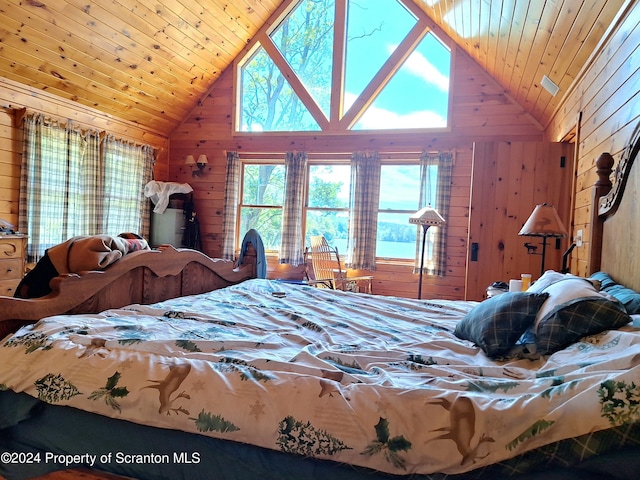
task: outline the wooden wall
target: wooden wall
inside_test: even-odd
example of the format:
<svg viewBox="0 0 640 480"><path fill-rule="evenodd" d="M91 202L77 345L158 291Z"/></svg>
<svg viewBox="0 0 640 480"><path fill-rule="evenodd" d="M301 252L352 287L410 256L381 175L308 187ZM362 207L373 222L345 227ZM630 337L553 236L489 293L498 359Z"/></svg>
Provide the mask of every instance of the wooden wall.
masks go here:
<svg viewBox="0 0 640 480"><path fill-rule="evenodd" d="M168 139L141 126L112 117L79 104L7 79L0 78L0 218L4 219L18 227L18 211L21 157L23 145L22 126L16 124L16 112L24 108L64 121L72 121L82 127L89 127L109 132L119 137L156 147L156 162L155 173L157 177L166 178L168 166Z"/></svg>
<svg viewBox="0 0 640 480"><path fill-rule="evenodd" d="M451 210L448 219L448 272L445 278L424 277L423 298L464 298L471 176L474 142L543 141L543 129L494 82L473 60L460 50L456 48L453 74L453 104L451 116L452 131L435 134L395 133L356 133L348 135L300 134L254 134L234 135L232 127L233 111L233 70L227 70L193 112L171 136L171 152L169 164L169 181L190 183L194 189L194 198L202 232L204 252L215 257L221 253L222 217L224 206L225 152L229 150L244 152L278 153L293 150L303 150L309 152L349 152L366 149L377 149L384 158L384 151L409 151L418 152L425 148L454 150L456 155ZM413 297L417 295L417 275L412 274L412 264L401 265L384 262L377 266L373 287L375 293ZM192 177L183 163L187 154L197 155L205 152L210 162L202 177ZM277 264L276 258L269 258L269 277L293 276L301 273ZM533 205L527 204L521 207L529 215ZM519 200L516 196L511 202L516 210ZM493 217L494 212L485 212Z"/></svg>
<svg viewBox="0 0 640 480"><path fill-rule="evenodd" d="M22 148L22 133L14 123L13 110L25 107L84 125L107 130L121 136L153 145L159 150L156 179L189 183L194 187L197 211L201 222L205 253L214 256L220 255L225 165L225 151L256 152L280 152L295 150L335 152L366 149L418 151L424 148L454 150L456 154L452 206L449 222L448 276L441 279L425 278L424 297L463 298L468 250L470 191L474 142L505 142L560 141L577 125L576 171L572 231L584 230L585 247L573 251L572 272L581 274L588 273L589 221L591 213L591 186L595 180L594 161L601 152L608 151L618 157L640 116L639 30L640 4L631 2L614 27L603 39L602 46L576 81L545 130L524 109L519 106L471 59L459 49L455 50L454 86L451 131L435 134L412 134L408 133L335 135L310 134L296 135L234 135L232 131L233 105L233 71L227 70L169 139L143 126L144 118L137 124L132 124L38 90L0 78L0 216L17 225L20 153ZM417 278L408 266L381 263L375 273L375 292L415 296L417 291ZM195 179L183 165L184 155L206 153L211 161L204 176ZM495 188L506 188L509 206L521 204L522 213L533 208L508 191L508 182ZM295 273L271 260L270 276L283 276ZM493 219L496 212L485 211L480 214ZM496 175L509 175L506 166L503 172L497 170Z"/></svg>
<svg viewBox="0 0 640 480"><path fill-rule="evenodd" d="M630 2L626 10L621 12L616 22L603 38L601 45L574 83L546 131L547 138L552 141L560 140L573 128L577 126L576 174L574 192L574 219L572 230L574 238L578 230L583 230L583 246L573 251L571 262L571 273L586 275L592 272L593 267L590 263L590 224L593 213L591 188L597 177L595 171L595 161L602 152L609 152L618 160L640 118L640 22L640 2Z"/></svg>

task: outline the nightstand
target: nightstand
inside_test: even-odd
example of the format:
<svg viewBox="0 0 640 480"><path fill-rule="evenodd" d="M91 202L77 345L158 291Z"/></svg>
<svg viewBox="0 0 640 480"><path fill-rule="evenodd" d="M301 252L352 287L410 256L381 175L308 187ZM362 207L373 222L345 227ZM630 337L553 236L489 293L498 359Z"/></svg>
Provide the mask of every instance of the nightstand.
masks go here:
<svg viewBox="0 0 640 480"><path fill-rule="evenodd" d="M10 234L8 235L0 235L0 295L7 296L13 296L16 288L25 274L26 250L27 235Z"/></svg>

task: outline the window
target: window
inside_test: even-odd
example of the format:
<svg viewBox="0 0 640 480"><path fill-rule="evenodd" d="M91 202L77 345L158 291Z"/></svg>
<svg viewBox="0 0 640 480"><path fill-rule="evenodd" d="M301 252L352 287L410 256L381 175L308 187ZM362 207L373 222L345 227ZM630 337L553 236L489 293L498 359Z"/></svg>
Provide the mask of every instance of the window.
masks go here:
<svg viewBox="0 0 640 480"><path fill-rule="evenodd" d="M421 168L417 159L409 158L382 164L376 245L376 257L393 260L411 260L415 259L419 228L409 223L409 217L420 208ZM310 160L307 172L307 192L305 210L305 245L309 245L311 235L324 235L331 246L336 246L341 254L347 254L349 227L349 208L351 184L351 165L347 159L342 161ZM249 229L254 228L260 233L267 250L275 252L279 251L282 222L282 210L285 180L285 166L279 163L243 163L242 193L239 220L239 239L243 238ZM427 172L427 197L424 202L432 205L436 203L435 193L438 170L437 165L430 165ZM427 263L433 256L433 228L428 233L425 259Z"/></svg>
<svg viewBox="0 0 640 480"><path fill-rule="evenodd" d="M309 166L308 183L308 196L306 214L306 245L310 245L310 235L324 235L330 245L337 248L340 254L346 253L348 236L349 216L349 203L351 168L348 164L318 164Z"/></svg>
<svg viewBox="0 0 640 480"><path fill-rule="evenodd" d="M123 232L134 232L148 236L148 201L143 195L144 187L152 178L153 151L151 147L134 145L129 142L115 139L109 135L101 142L101 133L96 131L81 132L78 128L48 119L39 114L27 114L24 119L25 147L23 157L23 169L28 173L21 178L20 210L26 214L20 216L20 230L29 234L28 256L29 262L37 262L44 254L45 250L74 236L102 234L117 235Z"/></svg>
<svg viewBox="0 0 640 480"><path fill-rule="evenodd" d="M418 226L409 223L409 217L417 211L420 207L419 203L421 187L420 181L421 177L419 164L392 164L381 166L380 204L378 218L376 253L377 258L394 259L414 259L416 254L416 242L418 238ZM428 173L428 183L431 188L427 188L429 195L428 204L435 205L435 187L437 179L437 166L430 166ZM425 249L425 261L433 257L433 235L427 238L427 243Z"/></svg>
<svg viewBox="0 0 640 480"><path fill-rule="evenodd" d="M283 164L244 164L242 171L242 187L239 220L239 237L241 240L249 229L256 229L260 234L266 250L279 250L282 224L282 209L285 185L285 168Z"/></svg>
<svg viewBox="0 0 640 480"><path fill-rule="evenodd" d="M397 0L300 0L268 35L260 36L251 50L238 64L238 111L236 117L236 130L242 132L265 131L336 131L422 128L445 128L448 122L449 88L452 56L450 48L430 30L425 13L411 1ZM345 52L338 57L334 57L334 52Z"/></svg>

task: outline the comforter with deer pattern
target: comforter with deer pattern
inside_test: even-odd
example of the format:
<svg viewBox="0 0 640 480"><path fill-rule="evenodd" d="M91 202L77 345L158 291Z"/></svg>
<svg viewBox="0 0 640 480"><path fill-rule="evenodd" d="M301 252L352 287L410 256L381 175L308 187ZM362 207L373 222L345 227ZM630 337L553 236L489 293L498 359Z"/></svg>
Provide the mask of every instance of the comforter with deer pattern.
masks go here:
<svg viewBox="0 0 640 480"><path fill-rule="evenodd" d="M444 472L459 473L489 465L554 442L607 429L638 420L640 400L640 336L633 325L587 338L546 358L528 358L520 353L499 362L489 360L480 349L452 334L456 324L477 303L440 300L413 300L332 291L265 280L254 280L205 294L174 299L150 306L134 305L98 314L51 316L0 341L0 388L26 393L49 403L68 406L132 422L247 443L294 454L338 461L396 474Z"/></svg>

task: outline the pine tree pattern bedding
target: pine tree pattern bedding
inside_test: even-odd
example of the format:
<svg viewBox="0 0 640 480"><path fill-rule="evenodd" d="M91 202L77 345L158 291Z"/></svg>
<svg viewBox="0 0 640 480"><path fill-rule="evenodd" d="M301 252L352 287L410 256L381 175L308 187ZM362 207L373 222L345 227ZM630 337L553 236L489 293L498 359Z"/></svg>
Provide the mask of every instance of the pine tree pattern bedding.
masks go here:
<svg viewBox="0 0 640 480"><path fill-rule="evenodd" d="M0 341L0 388L23 392L52 404L66 405L98 414L139 423L252 444L293 454L334 460L396 474L445 472L455 474L493 464L551 443L638 421L640 398L640 336L633 324L587 337L554 354L536 359L517 354L496 361L490 359L478 347L453 335L457 322L478 304L471 302L437 300L421 301L339 292L263 280L253 280L224 289L147 306L135 305L98 314L49 317Z"/></svg>

